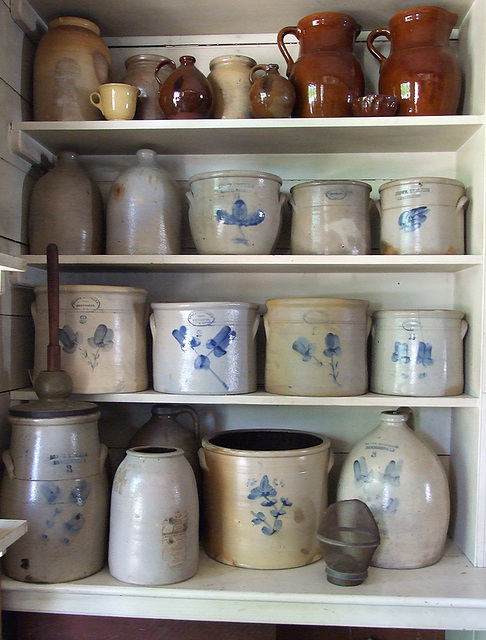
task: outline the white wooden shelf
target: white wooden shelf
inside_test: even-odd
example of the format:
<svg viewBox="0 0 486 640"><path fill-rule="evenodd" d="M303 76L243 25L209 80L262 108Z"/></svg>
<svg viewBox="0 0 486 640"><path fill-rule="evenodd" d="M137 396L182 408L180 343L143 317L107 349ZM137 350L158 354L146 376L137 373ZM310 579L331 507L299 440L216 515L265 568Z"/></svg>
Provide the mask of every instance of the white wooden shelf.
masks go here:
<svg viewBox="0 0 486 640"><path fill-rule="evenodd" d="M315 153L356 153L411 152L456 152L484 125L484 116L464 116L384 117L374 118L371 126L368 118L312 118L217 120L209 119L189 120L59 122L14 122L10 128L10 143L13 150L21 156L32 159L36 156L56 154L65 149L68 140L71 150L83 155L101 154L106 155L134 154L141 147L148 147L160 154L219 154L280 153L290 154Z"/></svg>
<svg viewBox="0 0 486 640"><path fill-rule="evenodd" d="M319 397L275 395L262 391L246 394L212 395L186 394L175 394L163 393L152 390L140 391L142 392L124 393L90 394L73 394L73 399L95 402L134 403L189 403L201 405L232 405L263 406L311 406L376 407L399 406L443 408L478 408L480 399L467 395L436 397L419 397L383 395L368 393L363 395L338 397L334 396ZM26 401L35 400L37 396L32 388L25 388L11 391L10 395L11 401Z"/></svg>
<svg viewBox="0 0 486 640"><path fill-rule="evenodd" d="M88 578L65 584L27 584L4 577L2 581L3 608L15 611L37 611L94 615L130 616L167 619L329 625L462 630L486 630L486 569L475 568L451 542L443 559L434 566L413 570L395 570L370 568L368 577L361 586L337 587L326 580L324 560L298 569L276 570L252 570L224 565L209 558L201 551L199 570L193 578L179 584L159 587L145 587L122 583L113 578L106 569Z"/></svg>
<svg viewBox="0 0 486 640"><path fill-rule="evenodd" d="M0 519L0 556L4 555L7 550L7 548L27 532L27 521L23 520L5 519Z"/></svg>
<svg viewBox="0 0 486 640"><path fill-rule="evenodd" d="M382 255L330 256L312 255L258 255L250 256L240 255L61 255L58 260L62 271L144 271L148 272L165 271L192 272L244 272L273 273L300 272L305 273L328 272L384 272L456 272L481 265L484 259L478 255L406 255L398 256ZM24 266L46 267L46 258L42 255L23 255Z"/></svg>

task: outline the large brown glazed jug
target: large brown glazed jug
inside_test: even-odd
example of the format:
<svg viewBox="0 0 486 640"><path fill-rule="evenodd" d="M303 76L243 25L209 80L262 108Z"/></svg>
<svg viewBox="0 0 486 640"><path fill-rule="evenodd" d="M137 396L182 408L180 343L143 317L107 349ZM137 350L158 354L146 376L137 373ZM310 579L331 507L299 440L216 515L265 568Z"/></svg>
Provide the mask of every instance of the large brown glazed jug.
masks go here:
<svg viewBox="0 0 486 640"><path fill-rule="evenodd" d="M79 17L59 17L49 22L48 32L43 36L37 48L34 62L33 79L33 95L34 121L78 121L97 120L102 118L101 112L91 104L89 99L90 93L97 90L98 86L107 82L109 77L111 60L107 45L100 36L100 31L97 25L90 21Z"/></svg>
<svg viewBox="0 0 486 640"><path fill-rule="evenodd" d="M364 80L361 66L353 54L353 44L361 28L350 15L333 12L313 13L301 19L296 26L291 26L281 29L277 37L277 44L287 64L287 75L294 86L296 93L296 101L292 116L297 117L329 117L352 116L351 101L364 93ZM298 39L300 47L298 59L294 62L285 45L284 37L288 35L293 35Z"/></svg>
<svg viewBox="0 0 486 640"><path fill-rule="evenodd" d="M398 115L452 115L457 112L462 82L459 62L449 46L449 37L458 18L456 14L436 6L423 6L401 11L392 17L388 28L377 28L368 35L367 45L370 52L380 63L379 92L396 96L399 101ZM375 47L374 40L382 35L391 42L390 54L387 58Z"/></svg>

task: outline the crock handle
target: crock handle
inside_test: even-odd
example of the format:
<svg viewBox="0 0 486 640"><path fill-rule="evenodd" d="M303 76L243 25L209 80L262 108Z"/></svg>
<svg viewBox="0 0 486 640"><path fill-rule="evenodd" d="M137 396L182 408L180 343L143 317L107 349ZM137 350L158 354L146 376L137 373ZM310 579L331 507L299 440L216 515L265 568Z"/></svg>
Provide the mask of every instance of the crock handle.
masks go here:
<svg viewBox="0 0 486 640"><path fill-rule="evenodd" d="M156 314L152 313L149 318L149 322L152 335L153 339L155 339L156 333L156 326L155 315Z"/></svg>
<svg viewBox="0 0 486 640"><path fill-rule="evenodd" d="M462 319L461 324L461 339L465 339L464 338L468 330L468 322L464 319Z"/></svg>
<svg viewBox="0 0 486 640"><path fill-rule="evenodd" d="M367 38L367 47L370 52L380 63L381 66L387 58L380 53L374 46L374 42L377 37L383 36L390 41L391 37L391 31L387 28L378 28L371 31Z"/></svg>
<svg viewBox="0 0 486 640"><path fill-rule="evenodd" d="M329 458L327 471L330 472L334 465L335 461L335 457L333 452L330 448L329 451Z"/></svg>
<svg viewBox="0 0 486 640"><path fill-rule="evenodd" d="M294 62L287 49L284 42L284 37L287 35L294 35L300 41L300 29L296 26L289 26L281 29L277 36L277 41L278 47L287 64L287 78L291 72L294 65Z"/></svg>
<svg viewBox="0 0 486 640"><path fill-rule="evenodd" d="M198 455L199 463L201 467L205 472L209 472L209 468L208 468L204 449L201 446L198 451Z"/></svg>
<svg viewBox="0 0 486 640"><path fill-rule="evenodd" d="M106 445L104 443L100 443L100 447L99 464L100 471L103 471L108 453L108 449Z"/></svg>
<svg viewBox="0 0 486 640"><path fill-rule="evenodd" d="M267 314L266 313L263 317L264 327L267 340L267 342L270 336L270 324L267 318Z"/></svg>
<svg viewBox="0 0 486 640"><path fill-rule="evenodd" d="M469 200L468 196L464 195L462 195L459 199L456 205L456 211L457 213L461 213L469 202Z"/></svg>
<svg viewBox="0 0 486 640"><path fill-rule="evenodd" d="M372 317L370 316L368 316L366 322L366 336L369 337L372 327Z"/></svg>

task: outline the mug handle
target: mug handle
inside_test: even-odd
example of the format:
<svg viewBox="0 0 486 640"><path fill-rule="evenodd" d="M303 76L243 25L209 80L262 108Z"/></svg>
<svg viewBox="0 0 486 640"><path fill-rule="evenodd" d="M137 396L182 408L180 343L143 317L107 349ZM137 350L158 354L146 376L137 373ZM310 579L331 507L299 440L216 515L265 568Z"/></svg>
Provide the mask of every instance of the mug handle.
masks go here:
<svg viewBox="0 0 486 640"><path fill-rule="evenodd" d="M101 97L99 92L92 92L90 95L90 100L91 104L97 108L103 113L101 105ZM97 101L94 100L95 96L97 99Z"/></svg>
<svg viewBox="0 0 486 640"><path fill-rule="evenodd" d="M288 26L280 30L277 36L277 44L279 49L287 64L287 78L291 72L294 65L294 62L287 49L284 42L284 37L287 35L294 35L300 41L300 29L296 26Z"/></svg>
<svg viewBox="0 0 486 640"><path fill-rule="evenodd" d="M391 31L387 28L377 28L370 32L367 38L367 47L371 54L379 61L381 66L388 59L375 48L374 43L375 39L380 36L384 36L387 40L391 41Z"/></svg>

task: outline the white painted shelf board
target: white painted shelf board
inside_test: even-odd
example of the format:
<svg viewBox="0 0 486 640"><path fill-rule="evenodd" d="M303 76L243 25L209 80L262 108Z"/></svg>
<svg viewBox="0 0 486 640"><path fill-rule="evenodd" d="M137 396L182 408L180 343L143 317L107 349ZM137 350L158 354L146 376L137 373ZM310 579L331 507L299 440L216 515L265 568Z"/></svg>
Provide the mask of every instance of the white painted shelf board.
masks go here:
<svg viewBox="0 0 486 640"><path fill-rule="evenodd" d="M316 406L369 407L398 406L446 408L477 408L479 404L479 399L473 396L465 395L438 397L417 397L382 395L370 393L357 396L347 396L337 397L333 396L319 397L275 395L262 391L246 394L212 395L186 394L168 394L150 390L140 392L108 394L73 394L72 398L81 401L127 403L159 403L163 402L206 405L242 405L265 406ZM28 401L38 399L32 388L24 388L10 391L10 397L12 401Z"/></svg>
<svg viewBox="0 0 486 640"><path fill-rule="evenodd" d="M292 154L303 153L364 153L397 152L455 152L480 129L484 122L484 116L462 116L384 117L374 118L372 128L368 118L352 118L223 119L130 121L52 122L16 122L11 124L11 139L27 136L56 155L69 144L72 150L84 155L100 154L109 155L133 154L142 147L150 147L159 154L238 154L261 153L263 148L267 154L278 153Z"/></svg>
<svg viewBox="0 0 486 640"><path fill-rule="evenodd" d="M332 272L338 269L342 272L415 272L456 272L483 264L483 257L478 255L404 255L400 256L388 255L325 256L317 255L257 255L251 256L235 255L72 255L61 255L58 261L63 271L123 271L234 272L282 272L301 272L305 273ZM46 259L44 255L28 255L23 257L26 266L46 266Z"/></svg>
<svg viewBox="0 0 486 640"><path fill-rule="evenodd" d="M330 584L325 578L325 563L321 561L301 568L282 570L253 570L224 565L209 558L201 551L199 570L193 578L178 584L159 587L148 587L125 584L114 579L106 568L93 576L74 582L62 584L26 584L5 577L2 582L3 608L9 610L123 616L187 620L204 620L267 623L308 624L405 628L455 629L486 630L486 569L475 568L453 543L448 543L446 554L440 562L430 567L412 570L395 570L370 568L368 577L363 584L355 587L340 587Z"/></svg>
<svg viewBox="0 0 486 640"><path fill-rule="evenodd" d="M0 253L0 271L21 271L25 270L25 261L22 256L14 256L4 253Z"/></svg>
<svg viewBox="0 0 486 640"><path fill-rule="evenodd" d="M27 521L23 520L7 519L0 519L0 556L4 555L8 547L26 533L28 528Z"/></svg>

